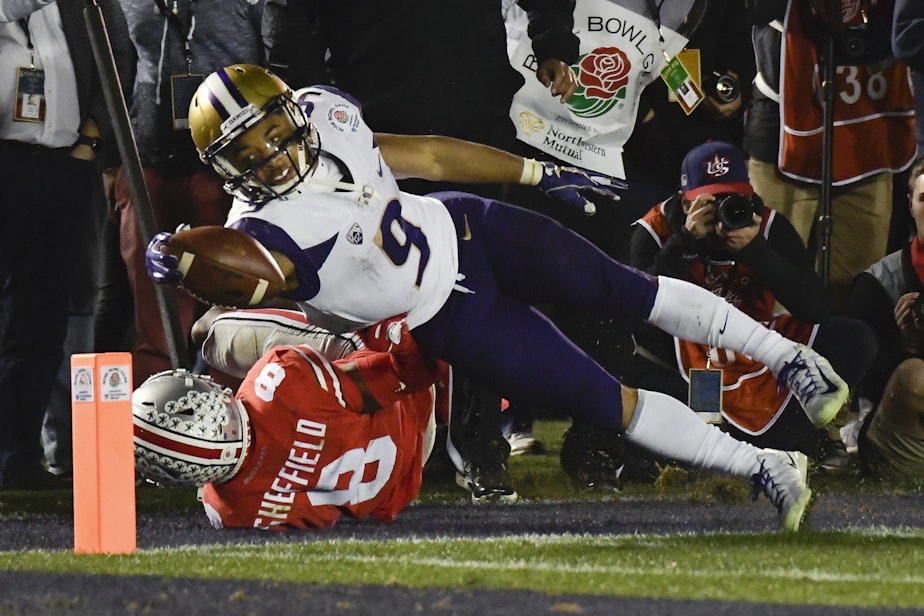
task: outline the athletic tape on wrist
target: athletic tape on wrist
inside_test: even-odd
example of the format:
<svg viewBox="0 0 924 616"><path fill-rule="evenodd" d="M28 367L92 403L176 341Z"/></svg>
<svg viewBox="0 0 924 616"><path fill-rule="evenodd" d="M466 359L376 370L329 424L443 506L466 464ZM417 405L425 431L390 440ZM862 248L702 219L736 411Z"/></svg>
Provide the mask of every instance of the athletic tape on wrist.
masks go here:
<svg viewBox="0 0 924 616"><path fill-rule="evenodd" d="M526 185L537 185L541 181L543 172L543 167L541 163L533 159L524 158L524 164L523 169L519 183Z"/></svg>

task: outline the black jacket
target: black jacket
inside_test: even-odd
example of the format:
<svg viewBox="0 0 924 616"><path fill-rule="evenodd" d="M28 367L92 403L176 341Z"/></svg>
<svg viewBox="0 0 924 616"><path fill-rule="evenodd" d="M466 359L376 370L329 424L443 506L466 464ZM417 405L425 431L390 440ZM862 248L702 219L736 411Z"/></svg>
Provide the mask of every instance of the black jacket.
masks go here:
<svg viewBox="0 0 924 616"><path fill-rule="evenodd" d="M686 22L678 31L689 39L687 49L698 49L703 73L732 71L737 74L741 89L742 103L738 112L728 119L720 120L713 117L702 103L690 116L686 115L678 103L669 102L667 88L662 79L657 79L643 90L635 127L624 148L624 164L629 182L643 182L671 188L676 187L683 158L690 149L710 139L725 141L741 146L743 136L742 117L749 104L752 81L755 73L754 54L750 36L750 22L742 0L697 0ZM654 118L648 122L644 121L649 111L654 111Z"/></svg>
<svg viewBox="0 0 924 616"><path fill-rule="evenodd" d="M98 159L105 168L119 165L119 156L113 132L113 122L107 106L84 17L84 10L87 4L84 0L56 0L61 17L63 29L75 72L81 121L91 116L99 128L104 147ZM135 51L130 39L125 19L117 0L99 0L100 9L102 13L120 81L122 97L126 100L130 99L136 64Z"/></svg>
<svg viewBox="0 0 924 616"><path fill-rule="evenodd" d="M499 0L441 0L433 3L414 0L268 0L264 10L263 35L270 68L294 88L321 83L332 84L357 98L363 106L365 120L376 131L416 134L442 134L500 146L506 144L492 136L501 126L509 131L509 139L513 138L513 127L508 115L512 97L522 84L522 78L509 63L506 48L506 33ZM552 57L571 63L577 59L579 41L572 31L574 0L522 0L518 3L530 14L529 33L539 60Z"/></svg>

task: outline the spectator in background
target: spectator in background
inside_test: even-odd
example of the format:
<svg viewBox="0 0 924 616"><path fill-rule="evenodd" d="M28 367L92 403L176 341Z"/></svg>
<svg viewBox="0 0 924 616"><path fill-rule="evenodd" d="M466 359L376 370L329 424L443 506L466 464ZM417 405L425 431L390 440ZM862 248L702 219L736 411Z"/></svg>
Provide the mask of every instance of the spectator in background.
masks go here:
<svg viewBox="0 0 924 616"><path fill-rule="evenodd" d="M328 83L348 92L362 104L364 119L379 131L406 134L435 134L456 137L511 151L516 147L515 131L508 114L512 97L525 80L509 65L501 0L474 2L459 0L424 3L414 0L361 0L350 3L301 0L267 0L263 33L269 68L295 88ZM514 501L517 497L505 465L509 449L500 432L500 397L456 372L454 376L451 452L458 474L455 480L472 493L473 502ZM526 78L543 86L543 97L564 103L577 87L570 65L576 58L578 41L572 32L574 0L519 0L518 4L528 12L528 34L537 63ZM463 189L529 206L537 197L502 185L470 185L405 178L398 183L403 190L417 194Z"/></svg>
<svg viewBox="0 0 924 616"><path fill-rule="evenodd" d="M874 336L864 324L852 319L830 317L826 291L798 234L784 216L765 206L749 182L744 155L734 145L722 142L707 142L691 150L683 161L679 193L654 207L636 225L632 239L630 264L650 274L686 280L712 291L756 320L792 340L808 345L829 359L837 372L852 386L857 384L868 367L875 350ZM665 335L654 328L645 327L636 334L639 350L636 386L667 393L681 400L688 400L693 389L691 370L720 369L721 395L717 385L712 392L715 412L720 409L723 430L756 446L799 450L813 458L823 458L833 441L808 418L790 392L762 364L743 355Z"/></svg>
<svg viewBox="0 0 924 616"><path fill-rule="evenodd" d="M197 225L222 225L232 201L222 188L223 180L199 159L188 129L188 108L190 99L205 75L222 66L236 62L261 63L264 57L260 35L263 0L120 0L138 56L137 76L134 82L130 115L157 228L175 228L182 223ZM133 373L136 387L152 374L171 368L171 361L154 287L145 272L144 257L146 242L142 240L126 174L123 169L117 176L115 191L115 210L120 224L120 251L127 270L134 303L135 341L133 355ZM196 300L184 293L176 293L176 302L182 331L188 332L200 310Z"/></svg>
<svg viewBox="0 0 924 616"><path fill-rule="evenodd" d="M673 194L681 160L689 149L710 138L741 144L743 111L747 108L754 65L747 15L741 2L726 0L680 0L663 4L638 0L613 0L576 7L575 28L580 40L578 61L574 64L579 89L561 110L544 101L535 83L527 83L515 95L511 115L517 127L517 139L569 165L579 166L629 180L618 207L599 207L592 218L582 213L549 208L545 211L582 234L614 258L627 262L630 225L653 204ZM691 79L683 82L701 91L702 95L682 102L659 75L671 60L677 59L686 69ZM511 62L524 74L531 66L528 48L524 45L514 51ZM721 92L715 87L719 76L724 78Z"/></svg>
<svg viewBox="0 0 924 616"><path fill-rule="evenodd" d="M100 192L102 169L116 165L118 160L111 124L82 13L85 5L77 0L0 0L0 89L0 180L5 188L0 204L0 307L5 323L0 341L0 490L69 487L69 480L55 477L42 468L42 424L51 391L64 356L64 343L68 326L69 300L96 288L94 280L87 280L83 255L92 239L84 234L83 222L92 217L92 207ZM132 51L117 2L104 0L99 4L109 27L109 34L123 83L131 80ZM50 452L70 447L69 423L65 419L51 443ZM67 472L66 451L61 451L61 471Z"/></svg>
<svg viewBox="0 0 924 616"><path fill-rule="evenodd" d="M108 196L111 196L116 167L103 170L103 182L97 183L91 188L91 207L85 217L75 222L72 232L85 240L70 256L75 269L69 308L68 326L63 349L64 357L50 395L42 427L42 438L48 470L57 475L70 476L72 472L72 403L70 358L72 354L101 351L96 346L96 327L101 285L103 281L104 238L110 224ZM121 58L128 66L126 76L121 82L126 88L130 82L129 76L135 67L130 54ZM118 32L118 26L107 23L107 32ZM122 29L125 33L124 42L130 47L123 20Z"/></svg>
<svg viewBox="0 0 924 616"><path fill-rule="evenodd" d="M879 350L867 375L863 380L860 393L860 417L840 431L848 449L857 449L862 467L872 474L890 477L909 476L919 480L924 478L924 361L924 235L924 159L918 159L909 175L909 208L917 230L910 244L882 259L857 276L850 299L850 314L869 324L874 330L879 343Z"/></svg>
<svg viewBox="0 0 924 616"><path fill-rule="evenodd" d="M883 14L888 3L865 7L862 12L842 14L851 21L841 22L841 14L812 17L812 0L794 0L790 4L768 0L751 2L755 51L758 62L755 99L747 118L745 142L751 181L768 205L788 217L806 244L817 251L819 260L830 256L829 291L834 312L844 314L853 277L886 254L892 206L893 174L909 166L915 153L911 94L906 66L895 63L889 47L891 14ZM834 61L837 66L835 82L833 180L831 211L834 224L825 248L825 229L815 224L820 212L824 111L817 71L823 58L819 50L827 36L837 41ZM864 55L848 54L840 43L846 36L861 38ZM860 26L864 14L870 23Z"/></svg>

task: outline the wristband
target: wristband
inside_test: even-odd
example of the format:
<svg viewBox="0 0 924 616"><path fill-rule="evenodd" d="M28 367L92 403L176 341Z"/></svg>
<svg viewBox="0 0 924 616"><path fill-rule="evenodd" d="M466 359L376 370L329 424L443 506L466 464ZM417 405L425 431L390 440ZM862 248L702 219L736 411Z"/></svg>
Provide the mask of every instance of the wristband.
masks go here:
<svg viewBox="0 0 924 616"><path fill-rule="evenodd" d="M78 138L72 147L75 147L81 145L87 145L94 153L98 153L102 147L102 141L100 137L93 137L83 134L79 134Z"/></svg>
<svg viewBox="0 0 924 616"><path fill-rule="evenodd" d="M535 186L541 181L543 173L543 167L541 163L533 159L524 158L524 165L519 184Z"/></svg>

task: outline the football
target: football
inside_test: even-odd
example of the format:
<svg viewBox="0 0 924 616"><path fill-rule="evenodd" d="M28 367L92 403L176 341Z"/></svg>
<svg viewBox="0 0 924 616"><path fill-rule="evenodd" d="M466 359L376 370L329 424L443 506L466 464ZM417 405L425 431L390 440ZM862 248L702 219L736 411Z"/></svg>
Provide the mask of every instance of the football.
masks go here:
<svg viewBox="0 0 924 616"><path fill-rule="evenodd" d="M202 226L179 230L174 235L164 250L178 259L180 271L185 275L181 286L191 295L202 302L225 307L240 308L253 307L278 295L285 286L284 276L278 264L268 250L252 237L240 231L220 226Z"/></svg>

